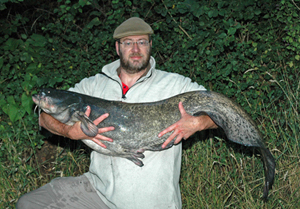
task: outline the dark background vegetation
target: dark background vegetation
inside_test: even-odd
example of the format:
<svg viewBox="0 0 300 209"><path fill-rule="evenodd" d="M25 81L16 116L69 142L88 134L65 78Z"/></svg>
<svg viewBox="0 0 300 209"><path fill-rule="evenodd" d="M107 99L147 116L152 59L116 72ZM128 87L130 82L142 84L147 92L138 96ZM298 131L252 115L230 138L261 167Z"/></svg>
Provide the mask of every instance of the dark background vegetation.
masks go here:
<svg viewBox="0 0 300 209"><path fill-rule="evenodd" d="M181 184L184 208L222 208L226 207L241 208L292 208L299 205L299 181L295 178L300 175L299 162L299 91L300 7L300 0L172 0L122 0L97 1L93 0L66 1L58 0L0 0L0 9L0 163L1 193L0 208L12 208L19 196L42 185L57 176L78 175L88 170L88 156L82 147L73 150L64 146L57 147L51 162L40 159L39 151L50 145L44 141L44 136L39 133L38 116L33 113L33 103L30 96L43 87L67 89L84 78L98 73L104 65L119 58L114 49L113 31L122 22L132 16L140 17L150 24L154 31L152 52L157 62L157 69L178 73L189 77L210 90L222 93L236 101L246 110L257 123L269 148L277 160L277 170L274 188L271 192L269 201L265 204L259 199L264 180L261 162L257 157L250 155L226 145L225 141L219 138L213 138L188 145L184 152ZM69 140L61 138L57 139L61 143ZM46 172L41 172L48 162Z"/></svg>

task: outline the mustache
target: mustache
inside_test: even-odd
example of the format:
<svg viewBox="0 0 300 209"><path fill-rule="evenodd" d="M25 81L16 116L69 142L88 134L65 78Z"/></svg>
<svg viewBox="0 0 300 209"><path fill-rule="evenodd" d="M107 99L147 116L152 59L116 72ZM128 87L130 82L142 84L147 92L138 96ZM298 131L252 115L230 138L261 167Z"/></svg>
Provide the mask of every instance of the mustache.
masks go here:
<svg viewBox="0 0 300 209"><path fill-rule="evenodd" d="M139 53L133 53L129 55L129 57L138 56L144 57L144 55Z"/></svg>

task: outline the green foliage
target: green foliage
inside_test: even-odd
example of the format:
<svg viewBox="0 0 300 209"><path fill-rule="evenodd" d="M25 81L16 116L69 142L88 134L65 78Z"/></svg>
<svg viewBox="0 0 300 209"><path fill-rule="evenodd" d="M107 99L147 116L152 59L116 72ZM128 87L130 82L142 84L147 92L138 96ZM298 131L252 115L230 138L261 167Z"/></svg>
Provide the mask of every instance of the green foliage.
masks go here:
<svg viewBox="0 0 300 209"><path fill-rule="evenodd" d="M42 136L38 134L38 118L33 112L32 94L42 87L50 87L67 89L85 77L95 75L106 64L117 59L112 36L114 30L118 25L129 17L136 16L143 18L154 29L152 54L155 58L159 69L182 74L191 78L208 89L220 92L237 101L257 122L266 140L274 150L280 150L284 152L279 157L299 151L299 145L292 146L288 143L298 144L298 125L299 103L300 25L299 13L300 0L289 1L228 0L148 0L144 1L132 0L97 1L93 0L63 1L59 0L41 1L15 0L2 0L0 4L0 70L0 133L7 140L21 142L23 146L16 147L16 153L21 153L26 146L34 149L43 145ZM231 160L219 156L221 163L226 164ZM215 204L224 207L227 200L221 203L214 199ZM239 188L239 183L236 179L231 186L235 188ZM201 196L203 206L207 207L208 202ZM272 202L272 206L277 207L284 203ZM200 190L205 193L211 192L204 187ZM230 178L236 173L228 170ZM240 191L233 191L233 195L240 195ZM185 205L192 204L184 198ZM203 162L200 157L197 166ZM276 140L280 136L284 140ZM187 167L190 161L185 161ZM210 176L203 176L205 180Z"/></svg>
<svg viewBox="0 0 300 209"><path fill-rule="evenodd" d="M0 11L3 10L7 9L6 4L8 2L17 3L25 1L23 0L1 0L0 5Z"/></svg>

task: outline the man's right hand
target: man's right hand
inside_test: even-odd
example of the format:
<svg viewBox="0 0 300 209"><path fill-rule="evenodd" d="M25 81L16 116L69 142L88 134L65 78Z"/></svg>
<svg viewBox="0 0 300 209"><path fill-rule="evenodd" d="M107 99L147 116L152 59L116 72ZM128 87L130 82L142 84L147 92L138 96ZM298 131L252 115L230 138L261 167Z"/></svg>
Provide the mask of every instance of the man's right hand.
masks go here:
<svg viewBox="0 0 300 209"><path fill-rule="evenodd" d="M44 113L41 113L39 122L41 126L48 130L52 133L70 138L71 139L76 140L89 139L93 141L103 148L107 148L106 147L100 140L112 142L113 140L110 138L104 136L100 134L102 133L114 130L114 127L110 127L100 128L98 130L98 134L94 137L90 137L84 134L82 130L81 131L80 123L82 122L76 122L74 125L70 126L63 123L62 123L51 116L43 112ZM93 121L96 126L110 115L107 113L100 116L100 117ZM91 109L88 105L86 112L84 113L88 116L89 116L91 111Z"/></svg>

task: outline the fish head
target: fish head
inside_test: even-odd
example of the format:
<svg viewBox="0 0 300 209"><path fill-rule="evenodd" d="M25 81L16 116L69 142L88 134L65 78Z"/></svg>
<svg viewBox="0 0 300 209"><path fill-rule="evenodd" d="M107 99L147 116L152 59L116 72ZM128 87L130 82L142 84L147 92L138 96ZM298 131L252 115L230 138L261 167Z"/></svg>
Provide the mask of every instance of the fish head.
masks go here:
<svg viewBox="0 0 300 209"><path fill-rule="evenodd" d="M63 112L70 107L71 104L74 104L74 100L73 102L72 99L67 99L70 97L66 91L62 91L54 89L50 89L46 88L48 89L41 89L39 93L32 95L32 99L35 104L41 109L48 114L52 115L57 114L59 114Z"/></svg>

